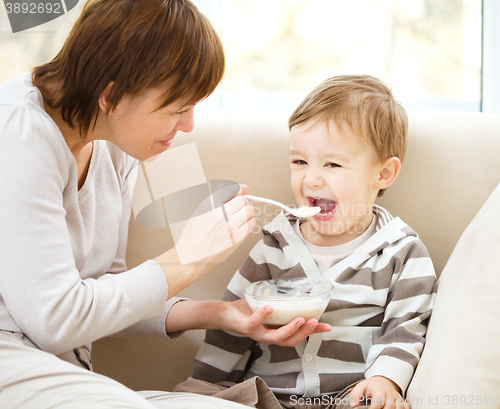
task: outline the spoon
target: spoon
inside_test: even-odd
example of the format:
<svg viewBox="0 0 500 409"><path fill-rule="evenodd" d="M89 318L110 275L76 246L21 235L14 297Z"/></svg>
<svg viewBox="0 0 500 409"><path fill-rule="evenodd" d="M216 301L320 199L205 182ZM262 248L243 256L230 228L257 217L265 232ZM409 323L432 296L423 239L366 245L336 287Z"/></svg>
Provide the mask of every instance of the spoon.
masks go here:
<svg viewBox="0 0 500 409"><path fill-rule="evenodd" d="M318 206L313 207L303 206L297 209L293 209L279 202L269 199L254 196L250 195L245 195L248 199L261 202L275 205L282 208L291 214L299 218L304 218L311 217L317 214L321 211L321 208Z"/></svg>

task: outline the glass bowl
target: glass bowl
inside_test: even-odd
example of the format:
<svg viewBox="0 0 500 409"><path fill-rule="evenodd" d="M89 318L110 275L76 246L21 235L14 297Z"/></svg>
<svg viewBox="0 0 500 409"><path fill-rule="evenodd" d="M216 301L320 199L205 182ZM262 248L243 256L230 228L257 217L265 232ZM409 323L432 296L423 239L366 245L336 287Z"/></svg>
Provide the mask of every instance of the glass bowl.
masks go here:
<svg viewBox="0 0 500 409"><path fill-rule="evenodd" d="M273 311L270 315L266 317L263 323L272 326L280 326L285 325L292 321L294 318L301 317L307 320L312 318L319 319L324 312L330 300L333 287L330 283L324 281L314 282L306 278L293 278L289 279L267 280L252 283L243 290L246 300L253 312L254 312L266 305L273 306Z"/></svg>

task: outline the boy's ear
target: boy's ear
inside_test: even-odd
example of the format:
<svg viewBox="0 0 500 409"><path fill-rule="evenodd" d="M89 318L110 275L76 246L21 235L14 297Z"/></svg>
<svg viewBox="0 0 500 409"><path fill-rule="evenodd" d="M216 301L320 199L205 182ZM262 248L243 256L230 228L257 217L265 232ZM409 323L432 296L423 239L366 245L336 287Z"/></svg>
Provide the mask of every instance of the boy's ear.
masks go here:
<svg viewBox="0 0 500 409"><path fill-rule="evenodd" d="M401 169L401 162L399 158L395 157L392 157L384 161L379 174L378 185L377 187L381 190L388 188L396 179Z"/></svg>

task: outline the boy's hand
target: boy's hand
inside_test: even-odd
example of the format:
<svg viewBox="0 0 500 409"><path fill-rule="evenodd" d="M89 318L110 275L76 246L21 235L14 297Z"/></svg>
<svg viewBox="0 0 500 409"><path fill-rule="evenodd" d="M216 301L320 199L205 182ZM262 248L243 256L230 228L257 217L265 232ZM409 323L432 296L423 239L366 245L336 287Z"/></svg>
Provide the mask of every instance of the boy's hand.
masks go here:
<svg viewBox="0 0 500 409"><path fill-rule="evenodd" d="M375 376L357 384L352 391L350 396L351 402L350 406L354 408L360 405L366 405L367 398L371 398L371 403L368 409L395 409L410 409L410 406L405 402L400 393L400 389L393 381L381 376Z"/></svg>
<svg viewBox="0 0 500 409"><path fill-rule="evenodd" d="M311 319L306 322L303 318L296 318L285 326L275 329L266 328L262 323L265 318L272 312L272 307L268 306L264 307L253 313L245 300L241 299L236 301L224 303L225 304L220 314L225 316L223 321L229 324L229 326L221 329L243 334L263 344L274 344L282 346L291 347L298 344L313 333L327 332L331 330L331 325L320 323L315 319Z"/></svg>

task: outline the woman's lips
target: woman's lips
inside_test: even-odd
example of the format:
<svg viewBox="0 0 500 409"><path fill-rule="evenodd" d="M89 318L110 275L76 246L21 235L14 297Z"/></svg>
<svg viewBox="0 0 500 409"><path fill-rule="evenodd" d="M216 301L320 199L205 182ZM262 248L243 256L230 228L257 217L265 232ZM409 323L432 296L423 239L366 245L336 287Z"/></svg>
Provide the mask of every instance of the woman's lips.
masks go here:
<svg viewBox="0 0 500 409"><path fill-rule="evenodd" d="M163 146L168 149L171 145L172 145L173 141L174 138L170 138L172 139L164 140L159 140L158 142Z"/></svg>

